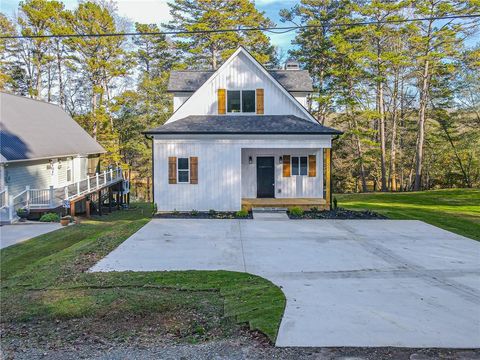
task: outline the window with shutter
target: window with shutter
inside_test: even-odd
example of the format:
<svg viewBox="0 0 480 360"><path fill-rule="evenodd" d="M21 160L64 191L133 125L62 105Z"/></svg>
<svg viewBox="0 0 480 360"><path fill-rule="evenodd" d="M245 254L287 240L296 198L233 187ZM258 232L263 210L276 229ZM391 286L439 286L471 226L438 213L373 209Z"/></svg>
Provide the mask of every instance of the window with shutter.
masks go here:
<svg viewBox="0 0 480 360"><path fill-rule="evenodd" d="M307 174L308 167L307 158L306 156L294 156L292 157L291 158L291 174L295 176L306 176Z"/></svg>
<svg viewBox="0 0 480 360"><path fill-rule="evenodd" d="M177 169L178 173L178 177L177 178L179 183L186 183L190 182L190 169L189 158L178 158L178 165Z"/></svg>

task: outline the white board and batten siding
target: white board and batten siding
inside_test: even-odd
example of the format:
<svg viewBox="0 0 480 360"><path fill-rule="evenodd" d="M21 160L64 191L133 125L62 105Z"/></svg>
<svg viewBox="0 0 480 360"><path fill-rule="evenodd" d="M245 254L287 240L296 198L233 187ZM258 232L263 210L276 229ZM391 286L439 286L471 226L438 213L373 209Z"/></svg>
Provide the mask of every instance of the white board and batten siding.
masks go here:
<svg viewBox="0 0 480 360"><path fill-rule="evenodd" d="M285 94L277 84L269 79L265 73L247 58L245 54L239 53L225 68L213 75L211 81L208 81L189 98L185 105L177 108L176 111L167 122L168 123L184 118L190 115L218 115L218 98L217 93L218 89L235 90L249 90L264 89L264 115L294 115L303 118L307 118L305 114L292 98ZM183 104L186 99L185 97L180 97L176 100L178 105ZM298 93L298 99L306 103L306 97L303 101L303 94Z"/></svg>
<svg viewBox="0 0 480 360"><path fill-rule="evenodd" d="M179 107L183 105L188 98L194 93L191 92L177 92L173 94L173 110L176 111ZM306 92L293 92L291 93L298 102L304 107L308 109L308 93Z"/></svg>
<svg viewBox="0 0 480 360"><path fill-rule="evenodd" d="M212 209L220 211L235 211L241 209L241 197L256 197L256 186L249 185L252 180L256 182L256 170L242 168L242 153L254 152L258 154L276 154L276 176L281 193L276 193L277 197L323 197L322 178L322 148L327 148L331 146L331 137L326 135L311 136L311 140L295 136L248 136L250 137L236 136L217 138L210 136L196 137L192 135L180 139L163 135L162 137L154 136L154 172L155 180L154 197L158 211L189 211L193 210L206 211ZM304 155L317 154L317 178L299 179L295 176L288 178L279 179L282 174L278 160L279 154ZM198 184L181 183L169 184L168 179L168 157L198 157ZM244 175L249 180L242 181ZM255 165L248 165L255 168Z"/></svg>

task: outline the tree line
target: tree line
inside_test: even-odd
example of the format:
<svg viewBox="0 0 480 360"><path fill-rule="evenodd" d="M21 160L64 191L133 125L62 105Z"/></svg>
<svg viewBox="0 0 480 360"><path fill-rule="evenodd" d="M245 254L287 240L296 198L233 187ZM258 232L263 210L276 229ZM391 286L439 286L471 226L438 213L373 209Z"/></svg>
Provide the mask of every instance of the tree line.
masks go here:
<svg viewBox="0 0 480 360"><path fill-rule="evenodd" d="M298 6L281 11L282 21L311 26L300 30L295 39L296 49L291 52L303 63L315 80L317 90L312 109L321 123L338 127L346 133L334 143L335 183L339 191L355 191L382 190L400 191L430 189L438 187L471 187L480 185L480 40L478 36L478 18L440 20L444 16L478 14L480 5L478 1L425 0L411 1L358 1L342 0L332 1L302 0ZM414 22L404 20L425 18L430 20ZM348 26L358 22L368 23L363 26Z"/></svg>
<svg viewBox="0 0 480 360"><path fill-rule="evenodd" d="M474 43L478 24L475 19L399 22L403 19L479 13L478 1L452 1L438 0L396 1L302 0L296 7L280 11L282 21L299 25L317 25L299 30L289 55L296 57L314 80L315 93L310 102L310 109L320 123L342 129L345 133L334 142L335 187L338 191L413 190L458 186L467 187L478 186L480 182L480 47ZM59 104L108 151L102 163L133 169L142 177L151 176L151 143L142 134L143 130L163 124L172 113L172 97L166 91L170 71L181 69L216 69L241 44L268 68L278 68L286 55L274 47L262 31L238 31L236 32L183 34L172 37L161 35L16 39L0 39L0 89ZM269 27L274 24L248 0L175 0L169 4L173 21L163 25L132 23L118 15L114 1L83 1L73 10L67 10L62 2L54 0L26 0L20 2L16 16L0 13L0 34L9 35L103 34L134 31L145 34L162 30L193 31L226 28ZM360 21L377 21L366 26L347 26Z"/></svg>

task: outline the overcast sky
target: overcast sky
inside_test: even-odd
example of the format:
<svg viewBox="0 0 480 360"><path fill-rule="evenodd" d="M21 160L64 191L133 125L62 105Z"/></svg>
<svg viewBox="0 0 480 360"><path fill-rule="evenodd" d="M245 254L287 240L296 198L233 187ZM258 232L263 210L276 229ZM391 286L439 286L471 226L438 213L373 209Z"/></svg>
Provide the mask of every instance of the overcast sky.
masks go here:
<svg viewBox="0 0 480 360"><path fill-rule="evenodd" d="M129 18L133 22L150 23L154 23L158 24L167 22L171 19L168 4L168 0L116 0L119 14L123 17ZM291 8L300 0L256 0L255 2L258 9L265 12L270 19L281 26L282 23L279 20L279 10L283 8ZM275 34L267 33L273 44L281 48L286 52L290 47L291 41L295 35L295 31L283 34ZM0 0L0 11L11 17L17 11L19 0ZM63 2L68 9L74 9L79 1L75 0L64 0Z"/></svg>

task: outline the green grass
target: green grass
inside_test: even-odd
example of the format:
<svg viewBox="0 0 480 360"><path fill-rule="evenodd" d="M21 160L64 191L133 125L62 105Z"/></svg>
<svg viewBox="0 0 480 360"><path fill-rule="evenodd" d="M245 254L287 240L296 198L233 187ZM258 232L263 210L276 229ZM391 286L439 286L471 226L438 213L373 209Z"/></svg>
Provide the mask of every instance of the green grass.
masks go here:
<svg viewBox="0 0 480 360"><path fill-rule="evenodd" d="M382 214L392 219L413 219L420 220L453 232L473 239L480 240L480 189L447 189L440 190L417 192L395 193L340 194L336 194L339 207L356 210L363 210L368 209Z"/></svg>
<svg viewBox="0 0 480 360"><path fill-rule="evenodd" d="M222 271L123 272L101 273L87 273L88 269L148 222L150 210L144 205L139 205L137 209L115 212L107 216L49 233L0 251L1 265L1 288L2 328L10 329L6 336L17 336L21 331L21 324L30 324L33 334L38 323L44 324L37 331L40 337L58 336L59 331L55 331L58 321L72 323L64 333L73 338L83 333L98 333L98 336L120 338L138 337L143 333L152 331L160 337L169 336L182 341L200 341L212 338L227 336L239 330L238 324L247 323L251 329L262 331L274 342L285 305L285 298L280 289L265 279L250 274Z"/></svg>

